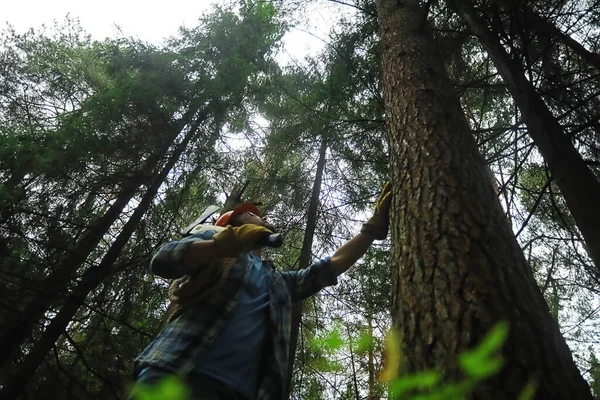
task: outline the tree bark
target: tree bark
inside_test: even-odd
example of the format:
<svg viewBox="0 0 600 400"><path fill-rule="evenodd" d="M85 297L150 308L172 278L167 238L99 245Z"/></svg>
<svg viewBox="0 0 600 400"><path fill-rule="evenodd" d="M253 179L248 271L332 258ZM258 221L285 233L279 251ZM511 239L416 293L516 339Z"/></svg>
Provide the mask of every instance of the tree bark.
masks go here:
<svg viewBox="0 0 600 400"><path fill-rule="evenodd" d="M87 269L80 281L67 298L62 308L52 320L40 338L32 348L16 371L11 375L10 380L0 392L0 399L14 399L24 390L26 384L35 371L44 360L47 354L66 328L91 291L93 290L112 272L122 250L129 240L142 218L150 207L160 187L171 170L180 157L190 141L195 135L199 124L196 124L181 143L177 146L160 173L154 178L153 182L144 194L138 206L117 237L100 263Z"/></svg>
<svg viewBox="0 0 600 400"><path fill-rule="evenodd" d="M564 132L560 124L548 108L530 81L526 79L518 64L509 56L493 33L487 29L486 25L468 3L461 1L453 1L454 7L464 19L469 27L479 38L505 82L521 112L531 137L545 160L585 241L587 251L598 269L600 269L600 214L597 209L600 202L600 183L582 158L570 139Z"/></svg>
<svg viewBox="0 0 600 400"><path fill-rule="evenodd" d="M319 155L307 216L307 224L299 259L299 268L307 267L312 257L312 247L316 225L319 200L322 183L322 179L326 161L327 142L326 138L322 138L319 151ZM300 325L302 320L303 302L298 302L293 305L292 310L289 354L287 372L283 394L283 400L290 399L292 381L294 360L296 351Z"/></svg>
<svg viewBox="0 0 600 400"><path fill-rule="evenodd" d="M383 58L382 63L388 138L390 145L393 198L391 207L392 261L392 320L402 339L404 369L410 373L438 367L447 379L458 380L462 376L457 364L457 355L477 344L498 321L507 321L510 329L509 336L501 351L506 364L499 374L481 383L472 395L474 399L515 399L531 377L538 382L537 399L592 399L589 387L581 376L537 286L530 269L504 215L458 101L453 92L430 31L426 28L426 13L417 0L380 0L378 13L381 31Z"/></svg>

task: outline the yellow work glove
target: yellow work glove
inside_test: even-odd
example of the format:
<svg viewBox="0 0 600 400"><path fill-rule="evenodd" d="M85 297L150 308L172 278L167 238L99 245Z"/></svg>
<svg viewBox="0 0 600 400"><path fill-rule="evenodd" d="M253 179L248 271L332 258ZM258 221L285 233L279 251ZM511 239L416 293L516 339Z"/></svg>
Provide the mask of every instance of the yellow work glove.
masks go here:
<svg viewBox="0 0 600 400"><path fill-rule="evenodd" d="M385 239L387 237L389 228L389 211L391 200L391 187L389 181L382 190L378 198L374 215L362 226L361 232L371 235L376 239L381 240Z"/></svg>
<svg viewBox="0 0 600 400"><path fill-rule="evenodd" d="M264 246L260 243L273 233L272 231L259 225L249 224L245 224L239 227L228 226L223 230L214 235L213 239L217 248L217 255L220 257L236 257L242 253L246 253Z"/></svg>

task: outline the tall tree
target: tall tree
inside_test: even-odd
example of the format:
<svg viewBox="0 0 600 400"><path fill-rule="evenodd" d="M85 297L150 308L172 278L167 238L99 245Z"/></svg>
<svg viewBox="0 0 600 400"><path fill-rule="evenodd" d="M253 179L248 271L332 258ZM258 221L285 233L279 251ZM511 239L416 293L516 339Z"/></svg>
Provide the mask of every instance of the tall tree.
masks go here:
<svg viewBox="0 0 600 400"><path fill-rule="evenodd" d="M36 293L11 323L12 328L3 335L1 356L0 360L5 363L8 356L12 354L23 340L32 336L34 326L48 309L61 297L68 284L121 215L127 205L134 197L142 185L149 184L154 172L159 170L165 154L185 124L181 121L173 122L169 121L168 110L159 111L161 104L153 104L157 97L148 92L143 93L132 91L116 94L110 100L106 94L112 84L118 83L130 88L136 84L143 85L144 73L137 82L123 70L128 67L127 62L138 63L136 67L143 71L152 63L160 64L155 60L147 59L133 48L129 49L132 53L128 61L118 47L98 47L100 63L103 56L108 58L106 66L110 73L110 68L118 68L119 62L122 69L112 76L114 81L107 79L96 96L88 96L81 108L67 115L60 115L63 123L59 125L59 133L77 137L78 132L90 138L90 142L106 134L105 128L111 127L117 131L129 130L129 136L114 135L113 149L125 145L124 141L129 143L128 151L139 152L141 156L138 165L131 165L131 152L117 159L118 154L112 153L116 179L111 185L115 192L112 203L108 204L97 218L92 213L87 220L89 225L75 243L69 243L66 250L60 253L55 265L51 267L52 272L39 283ZM87 161L88 168L92 169L95 162L106 160L101 154ZM130 118L131 123L121 127L114 119L124 119ZM137 102L137 107L131 109L131 113L126 113L127 102ZM150 132L151 140L143 141L141 136ZM102 109L104 99L110 101L112 105ZM78 162L82 162L83 151L77 156ZM126 175L122 169L128 167L130 171ZM83 114L87 114L87 121L82 122ZM169 86L169 79L162 82ZM87 144L93 146L100 143Z"/></svg>
<svg viewBox="0 0 600 400"><path fill-rule="evenodd" d="M43 361L48 352L59 337L64 333L67 326L78 310L82 306L90 292L111 274L118 258L139 223L150 207L161 185L189 143L197 134L199 122L189 130L185 138L177 147L161 171L155 176L153 181L142 197L140 203L117 236L104 256L99 263L87 269L82 276L80 281L72 290L65 300L60 310L50 323L40 338L29 351L19 367L11 376L11 381L4 386L1 393L4 398L12 398L22 391L25 385L35 371Z"/></svg>
<svg viewBox="0 0 600 400"><path fill-rule="evenodd" d="M301 268L309 265L312 255L312 250L317 222L319 202L319 197L322 185L323 175L324 169L327 161L326 156L328 144L325 136L321 141L311 196L307 213L306 229L304 235L298 264ZM302 319L303 302L297 302L292 308L289 359L283 399L290 398L294 362L300 326Z"/></svg>
<svg viewBox="0 0 600 400"><path fill-rule="evenodd" d="M536 92L532 83L527 80L518 66L504 49L499 41L486 26L481 18L468 2L452 2L473 32L477 35L504 79L516 103L519 107L530 134L548 166L586 242L590 256L598 267L600 260L600 214L596 212L596 204L600 204L600 182L585 162L543 100Z"/></svg>
<svg viewBox="0 0 600 400"><path fill-rule="evenodd" d="M72 146L71 137L80 138L88 150L79 152L75 161L69 159L58 175L69 175L77 167L84 171L99 171L109 195L105 203L97 207L99 212L86 216L84 232L70 240L66 235L64 247L57 254L58 266L52 265L50 274L43 270L46 260L39 260L38 287L29 288L32 294L29 303L13 316L16 322L13 330L5 329L2 356L15 355L4 362L2 395L12 398L25 389L23 385L41 363L60 335L65 334L70 323L90 294L95 296L96 288L122 265L118 262L134 233L143 234L140 224L154 204L161 201L159 190L170 176L198 172L197 165L189 170L181 164L190 152L204 153L200 165L209 165L211 151L224 124L244 101L247 83L268 61L270 49L281 35L280 25L275 21L275 8L268 4L247 5L239 13L226 9L218 9L209 17L204 17L199 28L182 32L167 51L124 40L94 44L85 49L84 55L97 55L95 69L82 74L94 87L75 108L53 116L58 122L48 124L48 132L57 137L58 148ZM2 210L11 224L21 223L23 211L10 206L11 192L3 198ZM10 245L2 248L15 259L29 261L20 249ZM1 172L10 178L27 176L17 168ZM83 195L73 202L79 206L90 192L90 186L81 188ZM48 182L48 174L41 165L39 175ZM17 178L14 186L16 194L19 185L26 186ZM51 194L60 203L63 193ZM8 132L7 138L18 137L18 132ZM19 264L12 261L11 268L18 271ZM24 232L36 231L33 227L25 226ZM9 97L1 103L12 105ZM20 195L19 200L28 201L27 196ZM173 170L176 165L182 166L177 172ZM44 186L34 188L43 192ZM23 238L27 233L18 232Z"/></svg>
<svg viewBox="0 0 600 400"><path fill-rule="evenodd" d="M402 1L380 0L379 11L383 57L382 67L394 198L391 211L393 291L392 310L393 323L402 338L404 368L411 371L440 367L448 379L459 378L456 354L478 342L496 322L507 321L511 334L501 350L506 363L500 374L475 389L474 398L499 399L515 399L530 378L538 382L537 399L592 399L589 387L581 376L537 286L527 263L504 216L481 157L478 152L459 104L453 93L427 24L428 9L415 0Z"/></svg>

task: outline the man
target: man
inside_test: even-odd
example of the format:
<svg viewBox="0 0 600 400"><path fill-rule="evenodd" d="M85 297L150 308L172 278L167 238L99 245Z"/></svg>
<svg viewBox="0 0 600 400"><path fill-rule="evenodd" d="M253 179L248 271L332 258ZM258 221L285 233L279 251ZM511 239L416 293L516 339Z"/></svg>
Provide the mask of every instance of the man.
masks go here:
<svg viewBox="0 0 600 400"><path fill-rule="evenodd" d="M139 383L151 384L168 375L176 374L184 378L194 399L219 400L280 400L288 361L292 303L304 300L323 288L337 283L337 277L363 256L375 239L386 239L389 223L388 216L391 197L389 182L381 192L373 217L363 225L360 233L341 246L332 256L319 259L306 268L296 271L276 271L271 262L261 260L262 245L275 230L252 204L246 203L221 216L213 227L194 229L191 236L163 245L151 261L152 273L169 278L178 278L172 299L176 309L169 324L135 360Z"/></svg>

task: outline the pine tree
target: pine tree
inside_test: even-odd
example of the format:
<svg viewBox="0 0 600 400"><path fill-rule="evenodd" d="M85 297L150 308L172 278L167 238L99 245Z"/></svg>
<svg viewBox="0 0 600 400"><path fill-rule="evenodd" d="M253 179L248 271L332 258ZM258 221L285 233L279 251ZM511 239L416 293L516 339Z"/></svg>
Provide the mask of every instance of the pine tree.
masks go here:
<svg viewBox="0 0 600 400"><path fill-rule="evenodd" d="M379 9L383 54L383 77L389 140L391 148L391 174L394 197L391 211L393 288L392 315L394 325L401 333L406 370L415 371L441 366L447 379L458 379L457 353L477 343L496 322L504 320L510 325L510 336L502 351L506 366L498 376L487 381L475 390L475 398L515 399L531 377L538 382L537 398L591 398L588 386L581 376L537 286L523 255L504 217L491 183L462 112L449 84L446 71L438 58L427 22L427 10L416 1L380 1Z"/></svg>

